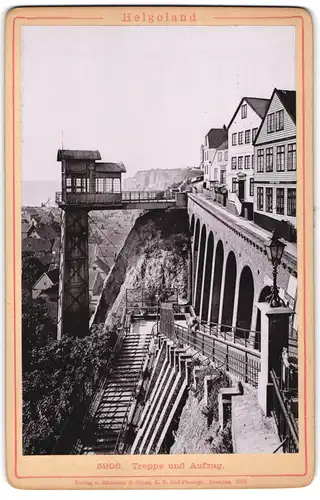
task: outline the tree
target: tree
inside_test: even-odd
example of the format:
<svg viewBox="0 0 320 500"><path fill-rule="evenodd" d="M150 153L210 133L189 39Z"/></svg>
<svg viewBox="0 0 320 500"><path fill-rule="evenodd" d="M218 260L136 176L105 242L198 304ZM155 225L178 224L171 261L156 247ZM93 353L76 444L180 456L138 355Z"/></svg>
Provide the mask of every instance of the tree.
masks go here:
<svg viewBox="0 0 320 500"><path fill-rule="evenodd" d="M32 252L28 251L22 251L22 287L31 291L32 287L37 280L46 270L47 266L40 261Z"/></svg>

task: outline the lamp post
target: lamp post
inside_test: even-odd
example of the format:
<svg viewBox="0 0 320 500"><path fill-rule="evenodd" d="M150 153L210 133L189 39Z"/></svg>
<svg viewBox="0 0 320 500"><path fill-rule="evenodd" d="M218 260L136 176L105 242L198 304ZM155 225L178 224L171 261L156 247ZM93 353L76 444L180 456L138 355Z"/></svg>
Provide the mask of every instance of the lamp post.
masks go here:
<svg viewBox="0 0 320 500"><path fill-rule="evenodd" d="M286 306L284 302L279 295L277 284L277 269L281 262L285 246L286 246L282 240L278 239L274 230L271 237L265 244L265 246L268 258L273 266L273 285L271 294L265 300L270 303L270 307L274 308Z"/></svg>

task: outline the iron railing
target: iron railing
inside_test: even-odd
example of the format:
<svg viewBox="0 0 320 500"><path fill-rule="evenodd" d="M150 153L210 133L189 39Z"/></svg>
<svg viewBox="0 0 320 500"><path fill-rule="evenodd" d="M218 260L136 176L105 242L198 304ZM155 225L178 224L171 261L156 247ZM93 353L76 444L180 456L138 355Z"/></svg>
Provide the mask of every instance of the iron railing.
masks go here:
<svg viewBox="0 0 320 500"><path fill-rule="evenodd" d="M209 323L202 320L199 328L210 335L215 335L220 337L235 344L244 345L242 346L261 351L261 345L260 332L246 329L235 326L235 327L229 325L212 322Z"/></svg>
<svg viewBox="0 0 320 500"><path fill-rule="evenodd" d="M220 365L224 365L226 370L238 377L241 380L255 387L258 385L258 374L260 370L260 352L244 345L236 344L234 342L227 340L212 333L207 333L202 330L174 324L174 329L170 323L167 328L165 322L160 322L160 329L161 332L175 342L179 341L190 346L198 353Z"/></svg>
<svg viewBox="0 0 320 500"><path fill-rule="evenodd" d="M275 420L278 430L278 432L281 443L279 447L274 451L277 452L282 447L283 453L298 453L299 448L298 425L290 407L290 403L285 392L281 390L281 384L274 370L270 370L270 376L272 383L272 414Z"/></svg>
<svg viewBox="0 0 320 500"><path fill-rule="evenodd" d="M116 193L116 192L95 193L81 192L66 192L63 196L63 192L56 192L55 196L55 200L58 205L71 203L72 204L82 204L99 205L106 203L109 205L118 205L122 203L133 203L140 202L138 203L149 202L175 202L175 195L169 191L124 191Z"/></svg>

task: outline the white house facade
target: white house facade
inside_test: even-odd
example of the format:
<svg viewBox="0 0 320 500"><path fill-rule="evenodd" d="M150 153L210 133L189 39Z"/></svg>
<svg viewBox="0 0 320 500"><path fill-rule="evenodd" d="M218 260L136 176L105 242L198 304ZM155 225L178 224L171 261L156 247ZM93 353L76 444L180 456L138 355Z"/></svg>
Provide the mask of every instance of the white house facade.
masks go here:
<svg viewBox="0 0 320 500"><path fill-rule="evenodd" d="M255 142L255 171L254 190L255 194L254 211L254 218L255 222L266 229L277 228L277 232L282 236L291 241L295 241L296 215L296 170L297 166L296 155L296 91L291 91L274 89L266 115L258 132ZM275 221L279 222L275 227Z"/></svg>
<svg viewBox="0 0 320 500"><path fill-rule="evenodd" d="M253 98L244 97L240 102L228 126L228 163L226 179L229 194L228 195L229 202L235 204L240 215L245 215L252 220L253 214L254 182L254 147L253 143L269 103L269 99Z"/></svg>

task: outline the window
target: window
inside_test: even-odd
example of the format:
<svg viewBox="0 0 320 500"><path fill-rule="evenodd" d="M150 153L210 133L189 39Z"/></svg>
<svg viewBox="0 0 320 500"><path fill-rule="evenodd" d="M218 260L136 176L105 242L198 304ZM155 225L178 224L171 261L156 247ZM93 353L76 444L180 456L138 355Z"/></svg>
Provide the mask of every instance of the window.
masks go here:
<svg viewBox="0 0 320 500"><path fill-rule="evenodd" d="M239 132L238 135L238 143L239 145L243 144L243 132Z"/></svg>
<svg viewBox="0 0 320 500"><path fill-rule="evenodd" d="M271 188L266 188L266 212L267 212L271 213L273 210L273 189Z"/></svg>
<svg viewBox="0 0 320 500"><path fill-rule="evenodd" d="M75 178L75 191L78 193L85 193L86 191L86 178L84 177L79 177Z"/></svg>
<svg viewBox="0 0 320 500"><path fill-rule="evenodd" d="M252 158L252 163L251 161L252 165L252 169L254 169L255 165L255 156L253 153Z"/></svg>
<svg viewBox="0 0 320 500"><path fill-rule="evenodd" d="M66 180L66 190L67 194L69 192L71 192L72 188L71 190L72 185L72 181L71 177L67 177Z"/></svg>
<svg viewBox="0 0 320 500"><path fill-rule="evenodd" d="M236 139L237 135L238 134L234 133L232 135L232 144L233 146L237 145Z"/></svg>
<svg viewBox="0 0 320 500"><path fill-rule="evenodd" d="M274 132L274 125L275 127L274 118L274 113L271 113L267 115L267 133L271 133Z"/></svg>
<svg viewBox="0 0 320 500"><path fill-rule="evenodd" d="M291 143L293 144L288 144L288 148L287 167L288 171L292 171L296 170L296 143Z"/></svg>
<svg viewBox="0 0 320 500"><path fill-rule="evenodd" d="M121 188L120 179L118 178L114 178L113 181L113 192L115 193L119 193L121 192Z"/></svg>
<svg viewBox="0 0 320 500"><path fill-rule="evenodd" d="M218 155L218 161L221 162L222 160L222 152L219 152Z"/></svg>
<svg viewBox="0 0 320 500"><path fill-rule="evenodd" d="M107 192L112 192L113 190L113 179L111 178L105 178L104 181L105 181L104 184L105 188L104 191Z"/></svg>
<svg viewBox="0 0 320 500"><path fill-rule="evenodd" d="M243 158L244 157L240 156L238 158L238 167L239 171L241 169L243 169Z"/></svg>
<svg viewBox="0 0 320 500"><path fill-rule="evenodd" d="M246 145L248 143L250 143L250 130L246 130L245 133L245 141Z"/></svg>
<svg viewBox="0 0 320 500"><path fill-rule="evenodd" d="M257 154L257 172L264 172L264 149L258 149Z"/></svg>
<svg viewBox="0 0 320 500"><path fill-rule="evenodd" d="M263 189L262 187L258 187L257 190L257 210L262 211L263 211Z"/></svg>
<svg viewBox="0 0 320 500"><path fill-rule="evenodd" d="M232 178L232 192L236 192L237 190L237 178Z"/></svg>
<svg viewBox="0 0 320 500"><path fill-rule="evenodd" d="M226 172L225 170L221 170L220 175L220 180L221 184L225 184L226 182Z"/></svg>
<svg viewBox="0 0 320 500"><path fill-rule="evenodd" d="M96 178L96 193L103 193L103 183L104 179L102 178Z"/></svg>
<svg viewBox="0 0 320 500"><path fill-rule="evenodd" d="M249 186L250 190L249 192L250 196L254 196L254 179L252 178L250 178L250 184Z"/></svg>
<svg viewBox="0 0 320 500"><path fill-rule="evenodd" d="M243 119L247 117L247 104L243 104L241 107L241 118Z"/></svg>
<svg viewBox="0 0 320 500"><path fill-rule="evenodd" d="M266 149L266 172L272 172L273 170L273 149L274 148L270 147Z"/></svg>
<svg viewBox="0 0 320 500"><path fill-rule="evenodd" d="M285 146L283 145L281 146L277 146L277 171L284 171L285 169Z"/></svg>
<svg viewBox="0 0 320 500"><path fill-rule="evenodd" d="M224 156L224 160L227 161L228 159L228 151L225 151Z"/></svg>
<svg viewBox="0 0 320 500"><path fill-rule="evenodd" d="M293 189L289 188L287 192L287 215L290 216L296 216L296 189Z"/></svg>
<svg viewBox="0 0 320 500"><path fill-rule="evenodd" d="M252 141L253 143L255 139L257 134L258 128L253 128L252 131Z"/></svg>
<svg viewBox="0 0 320 500"><path fill-rule="evenodd" d="M236 157L232 157L231 165L231 169L234 170L236 170L237 164L237 159Z"/></svg>
<svg viewBox="0 0 320 500"><path fill-rule="evenodd" d="M283 130L284 128L284 111L283 109L276 112L276 131Z"/></svg>
<svg viewBox="0 0 320 500"><path fill-rule="evenodd" d="M218 179L218 170L216 167L214 170L214 180L217 181Z"/></svg>
<svg viewBox="0 0 320 500"><path fill-rule="evenodd" d="M249 156L245 156L245 160L244 167L246 169L250 169L250 156L248 155Z"/></svg>
<svg viewBox="0 0 320 500"><path fill-rule="evenodd" d="M282 215L284 214L284 188L277 188L276 191L276 213Z"/></svg>

